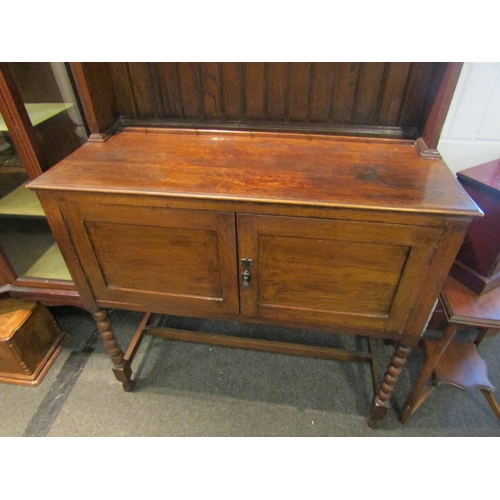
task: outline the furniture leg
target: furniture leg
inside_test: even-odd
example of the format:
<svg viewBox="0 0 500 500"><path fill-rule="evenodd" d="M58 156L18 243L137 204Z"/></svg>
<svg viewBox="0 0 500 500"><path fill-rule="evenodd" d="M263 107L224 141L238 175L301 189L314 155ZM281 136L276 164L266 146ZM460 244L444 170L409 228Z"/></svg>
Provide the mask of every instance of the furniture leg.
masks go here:
<svg viewBox="0 0 500 500"><path fill-rule="evenodd" d="M113 364L113 372L116 378L121 382L125 391L131 391L133 385L131 381L131 375L132 371L129 363L125 358L124 354L119 345L117 340L106 310L104 308L92 313L101 337L103 341L109 356L110 356Z"/></svg>
<svg viewBox="0 0 500 500"><path fill-rule="evenodd" d="M374 394L376 395L379 387L380 379L380 372L378 360L379 360L378 354L378 350L377 348L375 339L371 337L368 337L368 349L371 356L370 363L372 375L372 381Z"/></svg>
<svg viewBox="0 0 500 500"><path fill-rule="evenodd" d="M497 335L500 329L496 328L480 328L478 334L473 342L474 342L477 348L482 341L486 335Z"/></svg>
<svg viewBox="0 0 500 500"><path fill-rule="evenodd" d="M423 368L411 394L401 419L401 423L405 424L418 407L424 401L421 397L422 392L428 380L431 376L441 357L444 352L453 338L457 330L457 326L454 324L449 324L442 337L430 356Z"/></svg>
<svg viewBox="0 0 500 500"><path fill-rule="evenodd" d="M386 415L390 406L390 399L396 383L412 349L410 346L405 345L398 343L392 356L381 383L378 392L373 401L369 418L367 422L370 428L376 428L378 424Z"/></svg>
<svg viewBox="0 0 500 500"><path fill-rule="evenodd" d="M436 383L434 383L426 389L419 397L417 401L415 403L412 412L413 413L422 405L429 396L433 393L437 386ZM406 421L402 423L404 423L407 421L405 420Z"/></svg>
<svg viewBox="0 0 500 500"><path fill-rule="evenodd" d="M494 397L492 391L487 390L485 389L481 389L482 394L484 395L490 407L498 419L500 420L500 407L498 403Z"/></svg>
<svg viewBox="0 0 500 500"><path fill-rule="evenodd" d="M124 355L124 362L130 366L137 352L144 337L147 323L152 313L147 312L143 317L129 345Z"/></svg>

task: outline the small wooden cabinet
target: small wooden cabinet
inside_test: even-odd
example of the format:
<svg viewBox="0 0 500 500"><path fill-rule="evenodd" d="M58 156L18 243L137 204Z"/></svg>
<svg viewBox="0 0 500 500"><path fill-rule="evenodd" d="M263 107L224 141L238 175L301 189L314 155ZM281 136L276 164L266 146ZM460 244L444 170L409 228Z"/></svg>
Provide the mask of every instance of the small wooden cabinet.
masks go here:
<svg viewBox="0 0 500 500"><path fill-rule="evenodd" d="M391 339L399 342L374 407L372 423L385 413L392 388L412 346L418 342L470 221L481 213L441 160L419 158L412 143L400 144L374 140L264 133L133 129L113 135L106 143L88 143L28 186L37 191L86 308L93 312L119 378L129 388L131 373L102 308L114 308L305 327Z"/></svg>
<svg viewBox="0 0 500 500"><path fill-rule="evenodd" d="M40 383L60 352L65 336L46 307L33 301L28 302L23 300L3 297L0 300L0 382L7 383L36 386Z"/></svg>
<svg viewBox="0 0 500 500"><path fill-rule="evenodd" d="M452 276L472 290L479 294L484 294L500 286L500 159L466 169L457 173L457 178L467 192L484 212L484 217L474 221L470 227L451 271Z"/></svg>

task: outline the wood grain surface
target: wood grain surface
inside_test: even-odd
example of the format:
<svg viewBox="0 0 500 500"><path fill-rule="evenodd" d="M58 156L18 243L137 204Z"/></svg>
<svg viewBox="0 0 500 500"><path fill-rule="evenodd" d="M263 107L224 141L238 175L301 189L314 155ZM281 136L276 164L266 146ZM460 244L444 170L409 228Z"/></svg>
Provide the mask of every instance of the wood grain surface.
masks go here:
<svg viewBox="0 0 500 500"><path fill-rule="evenodd" d="M478 216L477 208L442 160L419 158L412 144L392 141L348 140L324 136L284 135L267 133L160 130L137 129L116 135L104 143L88 143L60 163L41 178L31 182L30 187L36 189L107 192L239 201L266 202L307 206L345 208L363 208L421 213L454 214L462 216Z"/></svg>

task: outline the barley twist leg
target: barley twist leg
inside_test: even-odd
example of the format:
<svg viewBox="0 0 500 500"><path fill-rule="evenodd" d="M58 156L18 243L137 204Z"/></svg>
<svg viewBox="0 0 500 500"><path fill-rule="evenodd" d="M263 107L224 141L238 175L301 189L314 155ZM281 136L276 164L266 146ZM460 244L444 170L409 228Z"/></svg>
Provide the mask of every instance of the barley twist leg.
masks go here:
<svg viewBox="0 0 500 500"><path fill-rule="evenodd" d="M403 345L398 343L392 356L381 383L378 392L373 401L370 415L368 419L368 426L375 429L378 424L386 415L390 406L390 400L396 384L409 355L412 349L410 346Z"/></svg>
<svg viewBox="0 0 500 500"><path fill-rule="evenodd" d="M131 375L132 371L129 363L125 360L123 352L119 345L117 340L106 310L105 309L101 309L93 313L93 316L100 334L100 336L113 363L113 372L115 376L123 385L123 390L130 391L132 388Z"/></svg>

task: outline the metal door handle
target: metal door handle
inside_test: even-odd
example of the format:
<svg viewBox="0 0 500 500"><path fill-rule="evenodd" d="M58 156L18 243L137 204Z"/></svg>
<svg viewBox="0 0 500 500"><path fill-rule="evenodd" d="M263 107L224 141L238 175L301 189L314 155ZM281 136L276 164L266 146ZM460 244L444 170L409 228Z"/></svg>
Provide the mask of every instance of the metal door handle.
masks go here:
<svg viewBox="0 0 500 500"><path fill-rule="evenodd" d="M251 277L251 273L250 268L253 264L252 260L248 258L245 258L240 260L242 267L243 265L242 280L243 287L245 290L249 289Z"/></svg>

